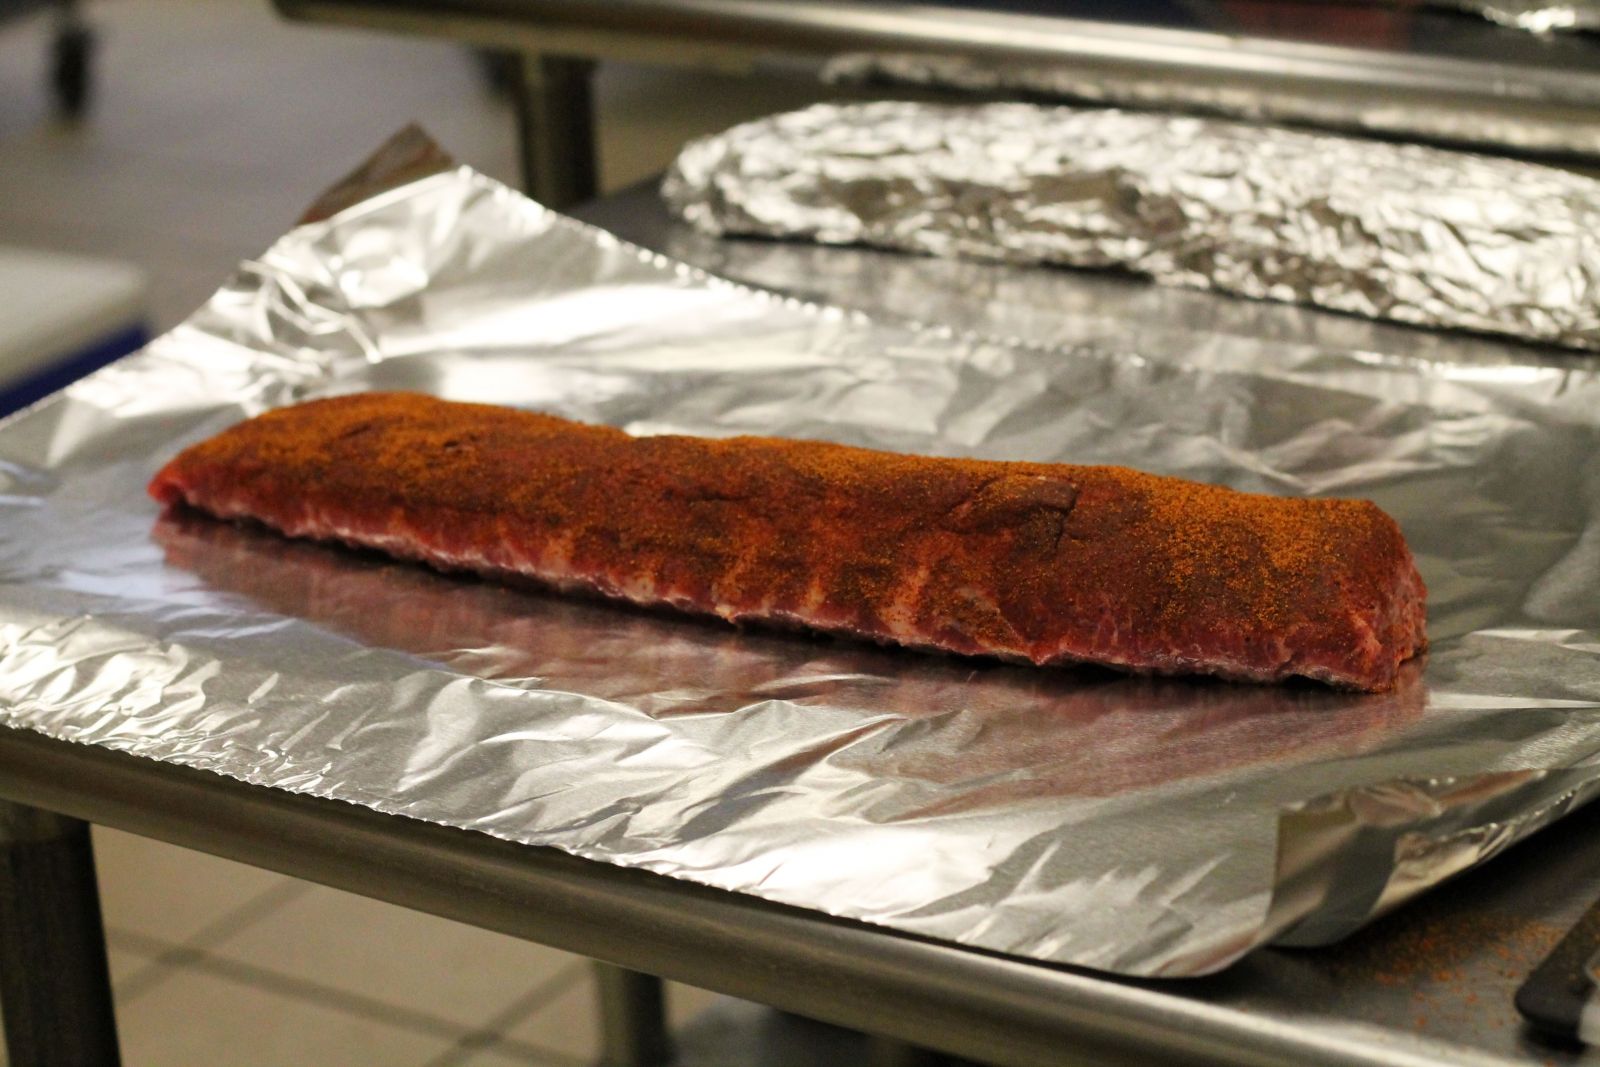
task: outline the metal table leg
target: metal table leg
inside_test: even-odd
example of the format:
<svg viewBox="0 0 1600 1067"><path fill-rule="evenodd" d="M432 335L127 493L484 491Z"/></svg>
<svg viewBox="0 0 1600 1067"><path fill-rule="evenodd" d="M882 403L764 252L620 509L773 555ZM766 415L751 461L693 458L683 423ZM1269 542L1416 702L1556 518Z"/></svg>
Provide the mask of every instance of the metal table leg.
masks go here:
<svg viewBox="0 0 1600 1067"><path fill-rule="evenodd" d="M672 1048L665 1021L663 987L660 978L597 961L594 965L599 994L603 1032L602 1067L660 1067L671 1060Z"/></svg>
<svg viewBox="0 0 1600 1067"><path fill-rule="evenodd" d="M119 1057L107 959L88 823L16 803L0 801L0 1001L10 1067L116 1067Z"/></svg>
<svg viewBox="0 0 1600 1067"><path fill-rule="evenodd" d="M514 96L523 186L527 194L545 205L559 210L593 198L599 190L592 97L593 61L535 54L522 56Z"/></svg>

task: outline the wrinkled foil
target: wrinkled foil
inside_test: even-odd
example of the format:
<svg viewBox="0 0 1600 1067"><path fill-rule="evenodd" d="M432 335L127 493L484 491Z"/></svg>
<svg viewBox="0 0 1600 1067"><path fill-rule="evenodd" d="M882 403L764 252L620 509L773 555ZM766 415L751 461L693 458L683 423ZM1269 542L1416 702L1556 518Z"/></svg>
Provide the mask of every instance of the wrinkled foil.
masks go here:
<svg viewBox="0 0 1600 1067"><path fill-rule="evenodd" d="M1456 145L1493 151L1600 158L1600 127L1589 113L1579 112L1568 120L1534 114L1496 113L1445 106L1413 98L1332 92L1323 87L1299 89L1286 85L1269 91L1240 85L1147 76L1111 70L1084 71L1067 65L1001 64L970 57L887 53L850 53L833 58L821 70L822 81L835 85L926 89L979 95L1014 96L1206 115L1256 122L1286 124Z"/></svg>
<svg viewBox="0 0 1600 1067"><path fill-rule="evenodd" d="M1435 6L1451 7L1479 15L1498 24L1535 33L1544 34L1559 31L1600 31L1600 5L1582 0L1476 0L1440 0Z"/></svg>
<svg viewBox="0 0 1600 1067"><path fill-rule="evenodd" d="M1134 271L1165 284L1310 305L1409 324L1481 331L1581 349L1600 349L1600 181L1519 161L1167 115L1012 104L959 107L880 102L814 107L745 124L687 145L664 180L663 194L680 216L708 233L769 236L884 247L927 254Z"/></svg>
<svg viewBox="0 0 1600 1067"><path fill-rule="evenodd" d="M1211 972L1265 942L1333 939L1588 800L1600 783L1600 384L1593 372L1503 344L1432 360L1368 350L1258 344L1250 360L1157 358L1112 343L1109 324L1082 345L974 334L985 297L946 300L936 326L818 305L721 281L557 215L465 168L415 181L290 232L175 332L0 425L0 720L10 726L519 841L966 945L1137 976ZM510 588L180 513L161 516L142 485L174 452L248 415L309 397L383 387L512 404L649 433L771 433L942 455L1107 462L1279 493L1370 496L1401 522L1431 589L1431 654L1386 695L1026 668L720 624Z"/></svg>

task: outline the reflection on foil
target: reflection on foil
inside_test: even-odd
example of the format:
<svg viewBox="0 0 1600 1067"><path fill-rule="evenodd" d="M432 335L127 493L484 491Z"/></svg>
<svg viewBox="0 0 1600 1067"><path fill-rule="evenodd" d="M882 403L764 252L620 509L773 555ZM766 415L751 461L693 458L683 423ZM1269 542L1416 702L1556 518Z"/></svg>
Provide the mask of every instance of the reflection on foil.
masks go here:
<svg viewBox="0 0 1600 1067"><path fill-rule="evenodd" d="M1571 118L1493 113L1432 105L1419 100L1356 96L1314 88L1277 87L1272 91L1198 81L1138 76L1113 70L1095 71L1092 77L1072 67L1025 64L997 64L969 57L886 53L853 53L830 59L820 75L828 83L882 89L914 89L1180 112L1248 121L1302 126L1519 153L1600 157L1600 128L1581 111ZM1540 7L1537 18L1572 9ZM1461 7L1472 8L1472 0L1462 0Z"/></svg>
<svg viewBox="0 0 1600 1067"><path fill-rule="evenodd" d="M1427 889L1492 857L1522 838L1592 799L1600 790L1600 779L1585 770L1552 771L1523 769L1431 780L1399 780L1345 791L1291 806L1281 822L1275 896L1268 925L1284 931L1275 940L1280 944L1306 946L1326 944L1346 936L1352 922L1384 914ZM1344 869L1362 872L1355 882L1329 866L1328 856L1337 856Z"/></svg>
<svg viewBox="0 0 1600 1067"><path fill-rule="evenodd" d="M998 808L1024 800L1116 795L1268 762L1281 765L1359 752L1418 717L1424 704L1419 670L1409 668L1392 696L1361 699L1307 684L1249 688L1205 681L1131 677L1091 668L1042 670L965 657L943 657L874 648L816 636L733 629L716 623L610 603L515 589L325 545L287 540L267 530L221 522L184 510L162 516L152 533L170 564L201 577L209 588L243 595L271 612L306 620L370 645L407 652L478 677L571 691L628 703L655 718L716 713L770 699L868 708L903 722L896 745L848 745L833 755L834 764L867 776L928 785L930 798L894 811L895 820ZM614 666L625 654L636 663L624 674Z"/></svg>
<svg viewBox="0 0 1600 1067"><path fill-rule="evenodd" d="M949 263L896 256L906 298L936 314L937 326L818 307L711 278L550 213L464 168L426 178L295 230L242 270L185 327L0 427L0 723L619 864L988 950L1139 975L1185 975L1216 969L1275 936L1339 936L1399 898L1486 856L1587 797L1600 772L1600 576L1581 559L1597 522L1600 374L1511 345L1441 336L1413 352L1402 329L1344 320L1354 334L1282 304L1283 321L1205 310L1211 294L1162 290L1127 303L1062 292L1090 276L984 264L976 273L913 275ZM944 455L1120 463L1262 491L1370 496L1401 522L1429 584L1431 649L1423 676L1380 696L1026 669L717 625L448 577L384 559L157 512L142 485L178 449L253 412L305 398L380 387L523 405L640 432L772 433ZM835 249L806 261L834 283L875 273L873 253ZM1012 321L1007 340L975 334Z"/></svg>
<svg viewBox="0 0 1600 1067"><path fill-rule="evenodd" d="M1485 381L1498 388L1521 387L1545 411L1564 406L1567 395L1588 396L1582 384L1593 376L1561 349L1539 352L1495 338L1431 332L1294 304L1220 299L1211 293L1151 284L1121 273L1024 270L992 261L917 257L867 247L848 250L806 242L725 240L681 224L669 227L663 245L672 256L723 277L819 302L924 322L940 322L958 308L962 328L1031 346L1102 351L1182 366L1243 370L1260 375L1290 375L1325 364L1331 355L1342 361L1340 384L1386 396L1428 390L1430 404L1454 406L1469 402L1465 396L1443 396L1449 382Z"/></svg>
<svg viewBox="0 0 1600 1067"><path fill-rule="evenodd" d="M801 238L832 244L862 244L927 254L1134 271L1165 284L1310 305L1414 325L1481 331L1576 348L1600 349L1600 246L1591 239L1600 221L1600 182L1554 168L1432 149L1165 115L1013 104L956 107L884 101L857 105L822 105L745 124L692 143L678 156L662 188L678 215L709 234Z"/></svg>

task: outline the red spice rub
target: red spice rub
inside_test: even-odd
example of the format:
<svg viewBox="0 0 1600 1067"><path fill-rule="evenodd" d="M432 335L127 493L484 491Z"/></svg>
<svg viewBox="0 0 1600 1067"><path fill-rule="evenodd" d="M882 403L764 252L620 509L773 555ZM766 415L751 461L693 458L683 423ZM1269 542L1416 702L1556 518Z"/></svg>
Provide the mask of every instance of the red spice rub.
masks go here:
<svg viewBox="0 0 1600 1067"><path fill-rule="evenodd" d="M1086 661L1137 670L1271 680L1301 675L1359 689L1389 688L1399 664L1423 647L1423 586L1394 520L1366 501L1271 498L1119 468L930 458L771 438L632 437L620 431L507 408L453 403L413 394L361 394L268 412L184 451L154 478L149 491L163 503L183 502L222 518L253 518L289 535L338 540L451 569L529 577L554 586L750 621L793 624L885 642L1047 664Z"/></svg>

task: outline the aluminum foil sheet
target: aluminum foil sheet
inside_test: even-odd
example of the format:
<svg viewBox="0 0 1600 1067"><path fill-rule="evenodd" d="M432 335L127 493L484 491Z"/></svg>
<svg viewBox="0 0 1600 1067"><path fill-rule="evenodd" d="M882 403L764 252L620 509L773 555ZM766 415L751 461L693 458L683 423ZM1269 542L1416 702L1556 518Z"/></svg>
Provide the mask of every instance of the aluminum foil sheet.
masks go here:
<svg viewBox="0 0 1600 1067"><path fill-rule="evenodd" d="M485 833L997 952L1144 976L1203 974L1270 940L1310 943L1337 937L1591 798L1600 777L1600 378L1580 365L1521 360L1518 348L1441 360L1303 345L1237 364L1146 357L1134 348L993 338L958 327L968 303L948 300L940 326L810 304L712 278L550 212L469 169L420 179L293 231L236 275L189 323L0 426L0 718L6 725ZM642 432L773 433L937 454L1122 463L1258 491L1371 496L1401 521L1430 586L1432 652L1392 693L1376 695L1018 667L753 630L518 590L156 509L142 485L175 451L248 415L296 400L374 387L523 405Z"/></svg>
<svg viewBox="0 0 1600 1067"><path fill-rule="evenodd" d="M1435 5L1454 8L1476 14L1504 26L1542 34L1560 31L1580 31L1593 32L1600 29L1600 5L1581 0L1475 0L1441 0Z"/></svg>
<svg viewBox="0 0 1600 1067"><path fill-rule="evenodd" d="M863 244L928 254L1133 271L1162 283L1311 305L1416 325L1472 330L1591 350L1600 344L1600 181L1519 161L1177 116L1017 104L954 107L900 102L814 107L745 124L686 146L667 175L663 194L682 217L708 233L807 239L836 244Z"/></svg>
<svg viewBox="0 0 1600 1067"><path fill-rule="evenodd" d="M1587 114L1578 111L1567 121L1544 115L1486 113L1409 98L1375 94L1360 95L1286 86L1271 92L1241 86L1169 78L1141 77L1114 70L1085 71L1068 66L995 63L969 57L886 53L850 53L831 59L821 70L824 83L875 88L918 89L1168 111L1442 143L1490 151L1600 158L1600 126ZM1600 13L1600 8L1585 9L1590 14Z"/></svg>

